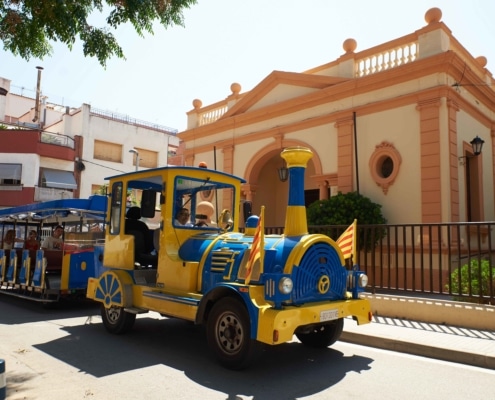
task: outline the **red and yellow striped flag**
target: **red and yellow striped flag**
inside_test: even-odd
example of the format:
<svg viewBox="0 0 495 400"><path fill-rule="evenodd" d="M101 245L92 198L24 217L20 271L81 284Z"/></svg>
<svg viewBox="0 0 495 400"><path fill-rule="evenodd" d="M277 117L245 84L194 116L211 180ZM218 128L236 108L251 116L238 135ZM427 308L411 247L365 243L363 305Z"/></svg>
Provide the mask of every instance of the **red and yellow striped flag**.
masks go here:
<svg viewBox="0 0 495 400"><path fill-rule="evenodd" d="M262 205L260 215L254 236L249 257L246 266L246 273L245 284L248 285L251 279L252 274L255 262L259 259L260 271L260 275L263 271L264 249L264 207Z"/></svg>
<svg viewBox="0 0 495 400"><path fill-rule="evenodd" d="M342 234L338 239L337 243L341 249L345 260L352 257L352 261L356 263L356 239L357 225L357 221L355 218L354 221Z"/></svg>

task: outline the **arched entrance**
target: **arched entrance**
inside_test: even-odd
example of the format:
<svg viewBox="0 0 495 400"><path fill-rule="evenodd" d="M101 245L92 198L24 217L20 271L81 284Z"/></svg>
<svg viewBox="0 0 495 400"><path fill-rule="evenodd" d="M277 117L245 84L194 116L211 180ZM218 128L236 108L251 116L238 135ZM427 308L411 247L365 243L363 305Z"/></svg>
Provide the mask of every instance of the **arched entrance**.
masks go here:
<svg viewBox="0 0 495 400"><path fill-rule="evenodd" d="M275 227L276 226L284 226L285 220L288 197L288 182L280 182L277 169L285 166L285 161L279 156L284 148L292 146L301 146L310 148L313 153L313 157L308 163L305 173L305 190L309 202L316 197L316 191L318 191L318 198L322 198L318 176L321 176L321 164L320 159L316 151L306 144L299 141L283 141L283 146L268 146L253 155L246 168L245 176L247 183L243 185L243 199L252 202L252 213L259 216L261 206L265 206L265 226Z"/></svg>

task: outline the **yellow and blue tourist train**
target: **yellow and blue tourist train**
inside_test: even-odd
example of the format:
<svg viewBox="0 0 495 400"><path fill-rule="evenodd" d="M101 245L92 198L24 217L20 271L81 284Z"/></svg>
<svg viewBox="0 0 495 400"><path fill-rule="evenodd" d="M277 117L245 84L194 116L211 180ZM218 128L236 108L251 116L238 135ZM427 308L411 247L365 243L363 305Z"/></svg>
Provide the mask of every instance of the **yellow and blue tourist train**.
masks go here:
<svg viewBox="0 0 495 400"><path fill-rule="evenodd" d="M0 293L24 298L44 303L53 303L65 299L84 299L89 278L100 275L96 268L94 252L99 241L103 249L104 229L107 200L106 196L93 196L88 199L61 199L8 208L0 209ZM58 249L40 249L44 238L51 235L53 228L60 225L65 230L62 237L63 245ZM7 243L8 231L12 239Z"/></svg>
<svg viewBox="0 0 495 400"><path fill-rule="evenodd" d="M280 235L264 235L264 212L246 219L244 233L238 232L241 213L241 186L245 181L241 178L208 168L170 166L133 172L108 178L109 182L104 245L94 249L95 269L100 275L88 278L87 297L101 304L101 313L104 326L110 333L121 334L131 329L138 314L154 311L164 316L188 320L205 326L209 346L221 364L232 369L244 369L255 359L263 345L276 345L292 340L294 334L305 346L326 347L334 343L341 335L345 318L352 317L359 325L371 322L370 302L359 297L367 283L367 276L356 266L347 267L340 247L333 239L321 234L308 234L304 194L304 172L312 154L308 148L294 147L283 150L281 154L289 169L289 193L284 232ZM130 205L128 199L130 192L138 205Z"/></svg>

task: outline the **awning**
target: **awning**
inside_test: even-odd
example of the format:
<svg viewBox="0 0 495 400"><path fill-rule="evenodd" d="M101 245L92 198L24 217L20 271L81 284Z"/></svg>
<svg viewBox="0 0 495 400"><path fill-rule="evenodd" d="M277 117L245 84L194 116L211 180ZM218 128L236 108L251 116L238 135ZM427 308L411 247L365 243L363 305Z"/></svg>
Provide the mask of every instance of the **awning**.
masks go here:
<svg viewBox="0 0 495 400"><path fill-rule="evenodd" d="M44 170L43 173L44 178L46 187L56 188L63 189L77 189L77 184L74 177L73 172L69 171L53 170Z"/></svg>
<svg viewBox="0 0 495 400"><path fill-rule="evenodd" d="M22 164L13 164L3 163L1 164L0 165L0 180L16 180L21 181Z"/></svg>

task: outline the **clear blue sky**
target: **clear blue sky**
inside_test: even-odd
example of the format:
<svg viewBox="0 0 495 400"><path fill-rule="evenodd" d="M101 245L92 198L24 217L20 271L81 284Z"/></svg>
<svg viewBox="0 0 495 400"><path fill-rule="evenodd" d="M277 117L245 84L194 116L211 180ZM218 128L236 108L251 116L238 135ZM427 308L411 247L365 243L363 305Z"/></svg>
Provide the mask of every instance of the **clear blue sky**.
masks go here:
<svg viewBox="0 0 495 400"><path fill-rule="evenodd" d="M42 90L51 102L77 107L86 102L95 107L128 115L132 117L182 130L186 128L187 121L186 112L192 109L192 99L200 98L204 106L223 99L230 94L230 84L240 82L243 92L250 90L273 70L300 72L334 60L343 54L342 43L346 38L355 38L358 44L357 52L410 33L426 25L424 15L429 8L438 7L443 11L442 20L473 56L485 56L488 60L487 68L495 74L495 0L417 0L413 1L379 0L336 1L332 0L199 0L198 4L185 11L185 27L173 27L166 30L157 25L154 35L138 36L129 25L115 32L124 52L127 60L111 59L104 70L95 59L83 58L80 44L76 44L71 52L60 44L55 44L52 56L43 60L33 59L27 61L0 50L0 76L11 80L11 86L24 88L34 95L38 65L44 68L42 75Z"/></svg>

